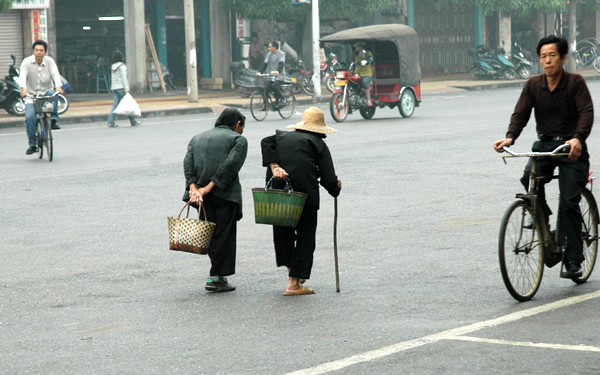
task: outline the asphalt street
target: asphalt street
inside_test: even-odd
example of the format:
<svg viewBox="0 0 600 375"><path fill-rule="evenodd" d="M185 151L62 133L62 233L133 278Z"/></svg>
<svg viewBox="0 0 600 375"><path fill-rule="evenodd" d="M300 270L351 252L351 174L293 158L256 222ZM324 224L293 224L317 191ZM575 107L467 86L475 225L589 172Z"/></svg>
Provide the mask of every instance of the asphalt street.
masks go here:
<svg viewBox="0 0 600 375"><path fill-rule="evenodd" d="M167 217L180 213L184 188L182 162L190 137L213 126L217 113L147 118L142 126L109 128L103 123L67 124L54 134L55 161L25 155L27 144L24 127L0 129L0 373L5 374L459 374L600 374L600 270L581 286L559 278L559 268L546 269L540 290L532 301L518 304L506 291L500 275L497 252L499 221L517 192L523 190L518 181L526 161L517 158L505 165L491 144L503 136L521 88L456 92L426 97L411 119L403 119L397 110L379 109L372 120L363 120L357 112L340 124L333 122L327 105L322 105L328 125L341 131L326 138L343 188L339 199L338 238L341 292L336 294L333 252L333 199L322 189L314 269L307 286L316 289L315 296L283 297L287 279L285 269L276 269L270 226L254 224L251 188L263 186L265 169L261 166L260 139L300 120L304 106L288 121L271 112L265 121L256 123L245 109L248 119L244 133L251 147L240 175L244 193L244 217L238 224L237 273L229 279L238 289L232 293L210 294L203 289L209 269L208 257L168 251ZM532 121L513 149L527 152L536 135ZM600 139L594 130L588 142L593 170L600 159ZM600 83L588 83L595 101L600 97ZM555 187L548 189L548 196L556 195Z"/></svg>

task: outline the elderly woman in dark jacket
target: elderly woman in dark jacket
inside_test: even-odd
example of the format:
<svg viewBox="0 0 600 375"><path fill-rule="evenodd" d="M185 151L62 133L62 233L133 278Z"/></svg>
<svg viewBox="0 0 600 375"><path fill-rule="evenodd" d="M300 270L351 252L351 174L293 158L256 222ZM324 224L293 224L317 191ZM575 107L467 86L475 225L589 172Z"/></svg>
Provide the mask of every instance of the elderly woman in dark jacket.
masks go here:
<svg viewBox="0 0 600 375"><path fill-rule="evenodd" d="M238 173L243 165L247 154L248 144L246 138L242 136L245 124L245 117L236 109L227 108L223 111L216 121L214 128L193 137L189 144L184 161L184 170L186 181L186 191L183 200L198 204L201 200L206 210L207 220L216 223L214 234L208 252L211 262L210 274L205 287L206 291L225 292L235 290L235 286L231 285L225 276L235 274L237 221L242 218L242 201L241 188Z"/></svg>
<svg viewBox="0 0 600 375"><path fill-rule="evenodd" d="M340 194L342 183L336 176L332 159L328 148L323 139L330 133L338 133L335 129L325 126L323 111L313 106L305 111L301 123L286 126L296 130L291 132L277 131L275 135L263 139L261 143L263 162L263 166L267 167L267 181L272 177L278 180L273 184L273 188L283 188L284 180L288 177L294 190L308 194L307 199L298 224L296 228L273 226L274 242L277 266L286 266L289 271L289 279L284 295L299 295L314 294L314 290L303 286L301 283L310 278L316 241L317 215L319 207L319 182L334 198Z"/></svg>

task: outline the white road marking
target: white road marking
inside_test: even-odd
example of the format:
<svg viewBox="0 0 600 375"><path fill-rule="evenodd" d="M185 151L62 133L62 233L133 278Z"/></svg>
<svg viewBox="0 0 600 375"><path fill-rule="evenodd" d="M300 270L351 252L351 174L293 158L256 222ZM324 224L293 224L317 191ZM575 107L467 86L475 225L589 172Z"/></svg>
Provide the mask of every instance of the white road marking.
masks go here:
<svg viewBox="0 0 600 375"><path fill-rule="evenodd" d="M475 342L506 345L545 348L563 350L587 351L594 352L600 352L600 347L589 346L583 345L573 345L551 344L546 343L524 342L511 341L503 340L480 338L476 337L462 336L458 336L451 339L453 340L457 340Z"/></svg>
<svg viewBox="0 0 600 375"><path fill-rule="evenodd" d="M477 331L517 321L521 319L573 305L600 297L600 291L599 291L554 302L544 305L520 311L497 318L465 326L452 329L435 334L416 339L395 344L371 351L297 371L285 375L317 375L339 370L359 363L371 361L417 347L437 342L441 340L457 339L461 336Z"/></svg>

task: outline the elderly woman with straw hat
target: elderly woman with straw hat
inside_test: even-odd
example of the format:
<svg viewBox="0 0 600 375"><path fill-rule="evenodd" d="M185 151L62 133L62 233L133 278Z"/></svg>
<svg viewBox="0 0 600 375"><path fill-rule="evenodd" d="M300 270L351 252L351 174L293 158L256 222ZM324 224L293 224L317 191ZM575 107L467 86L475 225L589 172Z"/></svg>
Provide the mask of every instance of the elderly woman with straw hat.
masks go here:
<svg viewBox="0 0 600 375"><path fill-rule="evenodd" d="M319 182L333 198L339 196L342 185L336 175L330 152L324 141L325 135L339 132L325 124L323 111L313 106L305 111L301 122L286 127L295 130L290 132L277 130L275 135L264 138L261 143L263 164L267 169L267 182L272 176L276 180L273 184L273 188L282 189L285 184L285 179L289 179L294 190L308 194L307 199L298 224L296 228L273 226L273 232L277 266L287 266L289 279L284 296L314 294L314 290L303 285L303 281L310 278L313 261L313 255L316 245L316 233L319 204Z"/></svg>

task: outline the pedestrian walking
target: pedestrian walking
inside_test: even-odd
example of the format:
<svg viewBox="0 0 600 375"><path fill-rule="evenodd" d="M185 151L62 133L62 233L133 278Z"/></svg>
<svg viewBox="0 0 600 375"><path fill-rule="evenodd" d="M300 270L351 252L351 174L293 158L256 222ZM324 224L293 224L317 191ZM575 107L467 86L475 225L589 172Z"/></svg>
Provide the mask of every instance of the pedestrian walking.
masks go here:
<svg viewBox="0 0 600 375"><path fill-rule="evenodd" d="M341 181L337 178L330 152L324 140L327 134L339 133L325 124L323 112L314 106L305 111L301 122L286 127L295 130L290 132L277 130L275 135L264 138L261 143L263 164L267 169L266 179L274 178L273 188L282 189L285 184L285 180L289 179L295 191L309 194L296 228L273 226L273 235L277 267L284 266L288 268L288 283L284 292L285 296L315 294L314 290L303 285L304 281L310 278L313 262L313 257L316 246L316 234L319 203L319 182L333 198L339 196L342 186Z"/></svg>
<svg viewBox="0 0 600 375"><path fill-rule="evenodd" d="M226 292L235 290L235 286L229 283L226 277L235 274L237 222L242 218L242 200L241 185L239 179L239 172L245 162L248 146L246 138L242 136L245 125L245 117L238 109L226 108L216 120L214 128L194 136L189 143L184 160L184 170L186 182L186 191L183 198L186 202L190 201L197 208L201 200L206 211L206 220L217 224L208 251L208 255L211 261L211 266L205 289L214 292Z"/></svg>
<svg viewBox="0 0 600 375"><path fill-rule="evenodd" d="M111 77L111 90L113 95L114 103L108 118L108 127L117 127L115 120L115 116L114 112L117 107L123 98L129 91L129 87L127 79L127 68L124 62L124 57L123 53L119 51L115 51L112 56ZM129 116L131 126L141 125L142 121L138 121L134 116Z"/></svg>

